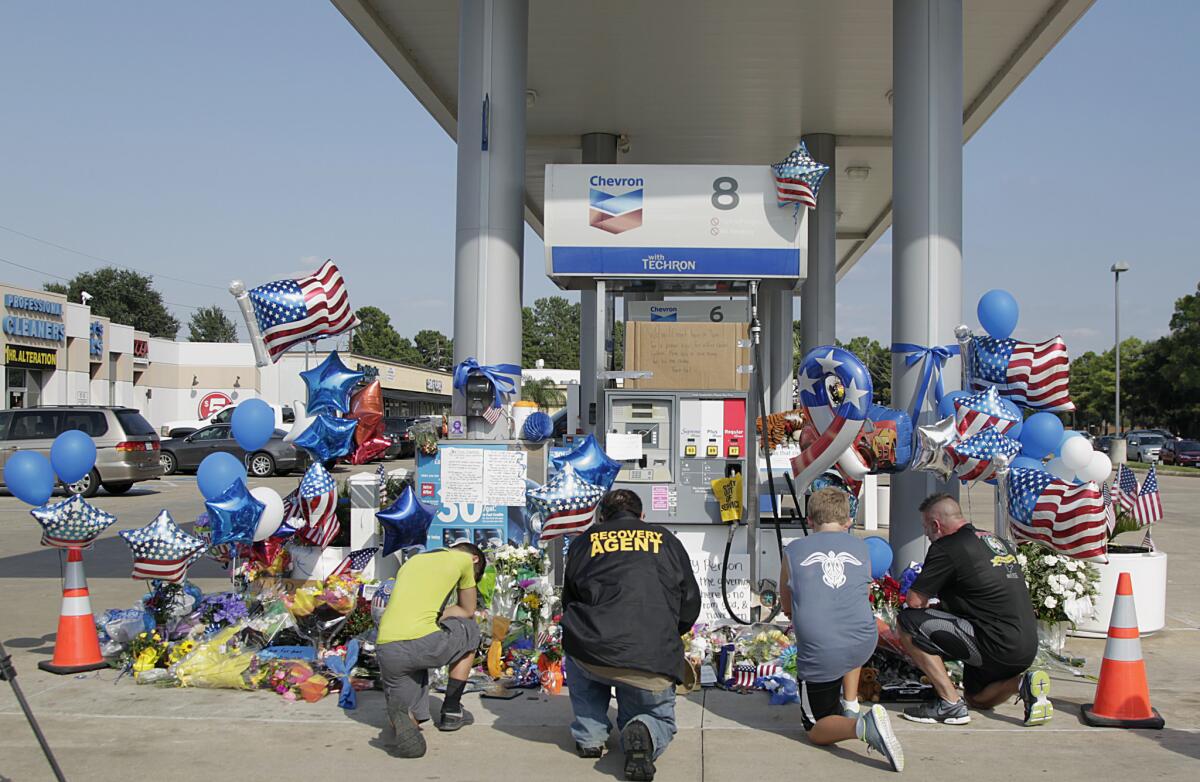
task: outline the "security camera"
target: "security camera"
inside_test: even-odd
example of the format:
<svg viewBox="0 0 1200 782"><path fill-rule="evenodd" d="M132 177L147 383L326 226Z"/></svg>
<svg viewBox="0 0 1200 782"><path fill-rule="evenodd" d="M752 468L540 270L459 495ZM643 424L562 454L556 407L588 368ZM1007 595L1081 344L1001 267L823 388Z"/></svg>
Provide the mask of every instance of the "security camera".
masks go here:
<svg viewBox="0 0 1200 782"><path fill-rule="evenodd" d="M80 295L81 303L85 306L89 304L90 300L94 298L93 295L85 291L81 291Z"/></svg>

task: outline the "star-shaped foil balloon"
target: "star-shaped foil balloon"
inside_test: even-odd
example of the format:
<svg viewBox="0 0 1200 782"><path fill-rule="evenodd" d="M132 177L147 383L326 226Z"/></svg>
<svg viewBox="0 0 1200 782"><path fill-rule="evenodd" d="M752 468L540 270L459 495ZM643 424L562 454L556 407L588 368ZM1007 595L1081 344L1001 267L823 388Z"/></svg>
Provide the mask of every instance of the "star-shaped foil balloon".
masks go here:
<svg viewBox="0 0 1200 782"><path fill-rule="evenodd" d="M116 516L103 511L87 503L81 495L75 494L63 501L31 509L31 513L43 528L41 544L50 547L68 548L77 547L82 548L89 547L102 531L116 520Z"/></svg>
<svg viewBox="0 0 1200 782"><path fill-rule="evenodd" d="M216 546L226 543L240 542L249 543L253 540L259 518L267 506L253 497L243 481L237 480L221 494L205 503L210 521L211 535L211 545Z"/></svg>
<svg viewBox="0 0 1200 782"><path fill-rule="evenodd" d="M608 456L593 435L589 434L579 445L567 454L550 458L556 469L561 471L566 465L572 466L579 477L606 490L612 487L622 465Z"/></svg>
<svg viewBox="0 0 1200 782"><path fill-rule="evenodd" d="M571 465L567 464L544 485L526 492L527 503L542 518L541 537L543 541L568 534L576 534L585 530L593 524L596 507L606 491L600 487L583 479Z"/></svg>
<svg viewBox="0 0 1200 782"><path fill-rule="evenodd" d="M955 463L950 447L960 442L955 416L951 415L927 426L916 426L916 443L913 460L910 465L910 469L929 471L938 476L942 481L948 480L954 471Z"/></svg>
<svg viewBox="0 0 1200 782"><path fill-rule="evenodd" d="M295 445L306 449L316 462L324 462L349 453L352 448L354 432L358 424L356 420L339 418L320 413L312 424L294 441Z"/></svg>
<svg viewBox="0 0 1200 782"><path fill-rule="evenodd" d="M434 518L434 510L423 504L418 500L410 485L406 485L404 489L391 506L384 510L376 513L384 532L383 556L389 556L396 551L415 546L424 546L427 541L428 530Z"/></svg>
<svg viewBox="0 0 1200 782"><path fill-rule="evenodd" d="M333 351L322 363L310 370L301 372L300 375L307 387L307 399L306 412L310 416L320 412L336 411L344 414L350 411L349 401L351 389L363 378L364 373L352 370L342 362L337 352Z"/></svg>
<svg viewBox="0 0 1200 782"><path fill-rule="evenodd" d="M118 531L119 535L124 539L133 554L134 564L132 575L133 579L178 582L183 580L190 565L202 556L207 546L204 540L182 530L174 521L168 511L162 510L151 523L142 528Z"/></svg>

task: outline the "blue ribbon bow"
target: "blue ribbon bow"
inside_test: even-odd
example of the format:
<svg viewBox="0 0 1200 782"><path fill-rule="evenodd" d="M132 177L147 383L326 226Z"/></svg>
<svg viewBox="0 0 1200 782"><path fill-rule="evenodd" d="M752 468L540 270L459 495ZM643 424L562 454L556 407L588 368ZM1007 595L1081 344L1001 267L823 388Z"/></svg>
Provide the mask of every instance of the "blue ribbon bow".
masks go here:
<svg viewBox="0 0 1200 782"><path fill-rule="evenodd" d="M935 409L945 395L941 371L950 357L960 354L959 344L927 347L910 343L892 343L890 352L907 354L905 358L906 365L911 367L918 362L924 361L922 378L913 399L910 411L911 419L915 428L915 425L931 381L936 372L936 382L934 386L934 405Z"/></svg>
<svg viewBox="0 0 1200 782"><path fill-rule="evenodd" d="M509 376L520 377L522 371L519 366L512 364L480 365L474 357L469 357L454 368L453 375L453 387L457 390L465 392L467 380L471 374L481 374L492 382L494 390L494 402L493 407L503 407L504 398L512 394L517 390L514 380Z"/></svg>
<svg viewBox="0 0 1200 782"><path fill-rule="evenodd" d="M341 688L338 702L338 706L344 709L351 710L356 709L357 705L356 693L352 685L350 674L357 662L360 645L358 639L352 639L346 647L346 653L344 658L334 655L325 658L325 666L335 675L341 679Z"/></svg>

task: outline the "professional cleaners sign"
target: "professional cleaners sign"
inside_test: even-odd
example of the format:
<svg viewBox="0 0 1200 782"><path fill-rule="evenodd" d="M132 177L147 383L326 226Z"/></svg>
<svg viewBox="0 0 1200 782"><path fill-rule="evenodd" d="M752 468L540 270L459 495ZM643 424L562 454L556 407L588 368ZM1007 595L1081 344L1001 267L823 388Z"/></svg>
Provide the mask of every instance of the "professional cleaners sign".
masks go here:
<svg viewBox="0 0 1200 782"><path fill-rule="evenodd" d="M548 275L564 287L584 286L592 278L721 278L725 279L800 278L804 276L803 254L807 236L805 211L777 207L772 169L766 166L548 165L546 171L545 239Z"/></svg>

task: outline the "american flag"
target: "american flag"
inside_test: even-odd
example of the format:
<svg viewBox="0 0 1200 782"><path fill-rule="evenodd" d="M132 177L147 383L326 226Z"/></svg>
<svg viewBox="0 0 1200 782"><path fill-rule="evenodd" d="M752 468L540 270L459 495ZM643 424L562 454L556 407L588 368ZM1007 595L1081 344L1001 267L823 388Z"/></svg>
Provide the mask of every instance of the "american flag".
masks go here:
<svg viewBox="0 0 1200 782"><path fill-rule="evenodd" d="M756 665L752 663L739 663L735 666L733 678L727 686L737 689L762 689L758 683L761 679L778 674L782 669L778 663L764 663Z"/></svg>
<svg viewBox="0 0 1200 782"><path fill-rule="evenodd" d="M1044 471L1017 467L1010 469L1007 490L1010 522L1014 538L1039 543L1071 558L1107 562L1106 547L1108 536L1107 518L1101 493L1096 484L1089 482L1077 485L1059 479Z"/></svg>
<svg viewBox="0 0 1200 782"><path fill-rule="evenodd" d="M378 493L378 504L380 508L384 507L387 497L387 490L388 474L382 462L377 467Z"/></svg>
<svg viewBox="0 0 1200 782"><path fill-rule="evenodd" d="M1011 459L1020 452L1020 443L1000 433L997 427L991 427L966 439L950 445L947 449L955 464L955 472L962 481L989 480L994 476L995 468L993 461L996 455L1003 454Z"/></svg>
<svg viewBox="0 0 1200 782"><path fill-rule="evenodd" d="M956 401L956 427L960 436L964 439L969 438L989 427L995 428L999 434L1004 434L1016 425L1020 420L1020 416L1005 408L1001 403L1000 395L993 386Z"/></svg>
<svg viewBox="0 0 1200 782"><path fill-rule="evenodd" d="M772 166L776 185L778 205L795 204L797 209L801 207L816 208L816 200L823 177L829 172L829 166L821 163L811 156L805 144L801 142L784 160Z"/></svg>
<svg viewBox="0 0 1200 782"><path fill-rule="evenodd" d="M1146 478L1139 489L1134 474L1125 464L1121 464L1118 469L1117 500L1132 516L1140 527L1162 520L1163 514L1157 477L1156 468L1152 466Z"/></svg>
<svg viewBox="0 0 1200 782"><path fill-rule="evenodd" d="M48 547L69 548L75 547L82 548L90 547L99 534L116 520L116 516L105 512L87 503L80 495L76 494L62 501L32 509L31 513L43 528L41 544Z"/></svg>
<svg viewBox="0 0 1200 782"><path fill-rule="evenodd" d="M288 494L283 499L284 513L282 522L298 530L304 527L307 523L302 505L299 498L299 487Z"/></svg>
<svg viewBox="0 0 1200 782"><path fill-rule="evenodd" d="M353 551L343 559L341 563L329 574L329 578L337 577L347 575L353 572L357 572L362 571L371 560L379 547L369 547Z"/></svg>
<svg viewBox="0 0 1200 782"><path fill-rule="evenodd" d="M206 541L181 530L166 510L162 510L150 524L143 528L118 531L119 535L124 538L133 555L134 563L132 574L133 579L177 582L183 580L189 566L199 558L207 547Z"/></svg>
<svg viewBox="0 0 1200 782"><path fill-rule="evenodd" d="M299 498L308 526L297 532L296 538L307 544L322 548L327 547L340 531L340 523L337 517L337 499L336 482L320 462L311 465L306 472L299 487Z"/></svg>
<svg viewBox="0 0 1200 782"><path fill-rule="evenodd" d="M589 528L594 520L595 510L604 493L603 489L580 478L572 465L566 464L545 485L527 491L527 500L542 517L541 540L548 540L567 534L576 534Z"/></svg>
<svg viewBox="0 0 1200 782"><path fill-rule="evenodd" d="M1111 536L1116 527L1117 520L1116 511L1112 498L1110 488L1107 481L1101 484L1101 491L1106 517L1107 526Z"/></svg>
<svg viewBox="0 0 1200 782"><path fill-rule="evenodd" d="M1065 412L1075 410L1069 392L1070 364L1064 341L1059 337L1037 344L1025 343L1010 339L998 339L990 337L975 337L972 342L973 357L972 366L973 376L972 383L974 390L982 390L993 385L1000 394L1020 406L1034 410L1054 412Z"/></svg>
<svg viewBox="0 0 1200 782"><path fill-rule="evenodd" d="M347 293L339 270L333 262L327 260L315 273L300 278L274 281L252 289L248 293L264 344L273 361L291 346L307 340L314 340L320 337L337 335L357 326L359 322L350 306Z"/></svg>
<svg viewBox="0 0 1200 782"><path fill-rule="evenodd" d="M492 406L483 411L482 417L491 425L495 425L499 418L502 411L500 407Z"/></svg>

